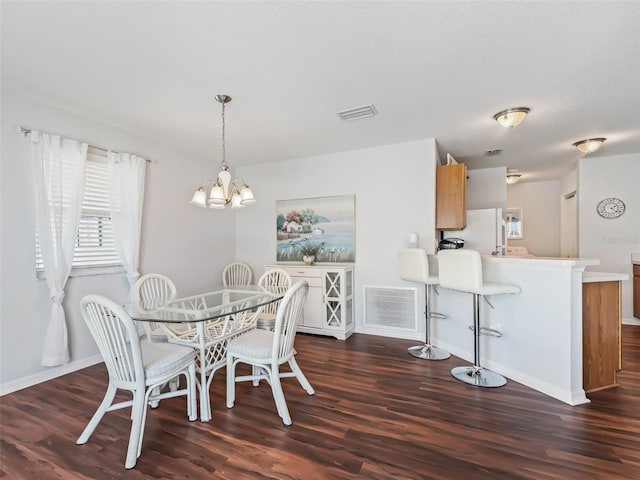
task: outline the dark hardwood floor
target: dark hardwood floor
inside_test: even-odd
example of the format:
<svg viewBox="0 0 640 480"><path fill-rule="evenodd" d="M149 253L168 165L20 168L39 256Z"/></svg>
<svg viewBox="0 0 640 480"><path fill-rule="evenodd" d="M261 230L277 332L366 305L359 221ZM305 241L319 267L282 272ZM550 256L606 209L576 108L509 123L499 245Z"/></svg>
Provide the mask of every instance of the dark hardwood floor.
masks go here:
<svg viewBox="0 0 640 480"><path fill-rule="evenodd" d="M187 422L184 398L166 400L148 414L141 457L133 471L123 469L130 425L127 409L107 414L87 444L79 446L74 443L101 400L107 384L106 370L101 364L0 398L1 432L0 479L81 479L216 478L233 480L254 479L600 479L640 479L640 327L623 326L623 365L619 387L591 394L591 404L572 407L511 381L500 389L480 389L457 382L448 371L460 361L455 358L440 362L427 362L408 355L405 348L417 342L354 334L347 342L300 334L296 340L297 359L317 393L309 397L294 379L286 379L284 388L294 425L285 428L277 415L268 385L253 388L250 383L238 384L235 408L225 408L225 373L220 371L212 386L213 422Z"/></svg>

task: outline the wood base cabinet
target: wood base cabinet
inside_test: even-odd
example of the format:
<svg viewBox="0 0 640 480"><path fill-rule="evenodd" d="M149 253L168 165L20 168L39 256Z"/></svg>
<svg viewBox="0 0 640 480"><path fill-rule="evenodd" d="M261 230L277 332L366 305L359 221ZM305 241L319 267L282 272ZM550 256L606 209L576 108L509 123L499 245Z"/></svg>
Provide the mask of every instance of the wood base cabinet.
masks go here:
<svg viewBox="0 0 640 480"><path fill-rule="evenodd" d="M617 374L621 367L621 281L607 281L601 282L583 283L583 388L587 393L617 386Z"/></svg>
<svg viewBox="0 0 640 480"><path fill-rule="evenodd" d="M354 289L353 266L301 265L264 265L267 271L275 268L284 270L291 276L293 284L302 279L309 283L309 292L304 308L302 320L297 328L299 332L332 336L345 341L353 332L355 328L353 309L353 293Z"/></svg>

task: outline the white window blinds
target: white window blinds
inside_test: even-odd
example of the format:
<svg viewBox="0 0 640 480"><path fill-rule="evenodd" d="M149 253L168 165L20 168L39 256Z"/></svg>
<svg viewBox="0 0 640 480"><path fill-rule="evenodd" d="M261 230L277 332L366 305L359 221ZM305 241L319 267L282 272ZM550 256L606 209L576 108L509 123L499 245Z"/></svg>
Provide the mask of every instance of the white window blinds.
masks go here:
<svg viewBox="0 0 640 480"><path fill-rule="evenodd" d="M112 224L109 212L109 192L110 184L109 171L106 157L95 152L90 151L87 156L86 174L82 208L78 232L76 239L72 269L96 268L118 266L122 264L116 249ZM40 245L36 237L36 271L44 272L43 260L40 249Z"/></svg>

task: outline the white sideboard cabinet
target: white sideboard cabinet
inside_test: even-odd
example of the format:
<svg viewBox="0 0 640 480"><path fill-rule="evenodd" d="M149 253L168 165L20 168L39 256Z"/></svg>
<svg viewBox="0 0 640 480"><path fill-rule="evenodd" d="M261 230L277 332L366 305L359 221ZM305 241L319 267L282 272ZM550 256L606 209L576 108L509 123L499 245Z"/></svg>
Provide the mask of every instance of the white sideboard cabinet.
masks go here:
<svg viewBox="0 0 640 480"><path fill-rule="evenodd" d="M354 285L353 266L314 265L310 266L285 264L265 265L265 270L270 270L276 268L284 270L291 276L293 284L302 279L309 283L309 293L304 307L303 318L298 327L299 332L333 336L344 341L354 332L353 297Z"/></svg>

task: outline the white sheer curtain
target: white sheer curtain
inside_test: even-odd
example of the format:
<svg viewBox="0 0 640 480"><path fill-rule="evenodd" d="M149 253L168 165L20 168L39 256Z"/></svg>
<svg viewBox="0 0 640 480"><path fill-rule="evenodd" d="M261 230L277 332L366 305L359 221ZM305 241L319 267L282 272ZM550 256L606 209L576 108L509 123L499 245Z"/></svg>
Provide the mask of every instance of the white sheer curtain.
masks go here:
<svg viewBox="0 0 640 480"><path fill-rule="evenodd" d="M109 151L108 156L111 182L110 195L110 211L114 232L116 247L126 272L130 286L128 302L133 299L133 288L140 274L138 270L144 190L146 167L146 159L126 153L118 153Z"/></svg>
<svg viewBox="0 0 640 480"><path fill-rule="evenodd" d="M47 284L49 288L52 305L41 362L42 366L56 366L69 362L68 340L66 320L62 302L65 295L64 288L72 267L74 247L80 218L86 170L87 144L53 135L31 131L32 153L34 164L34 184L36 196L36 209L38 232Z"/></svg>

